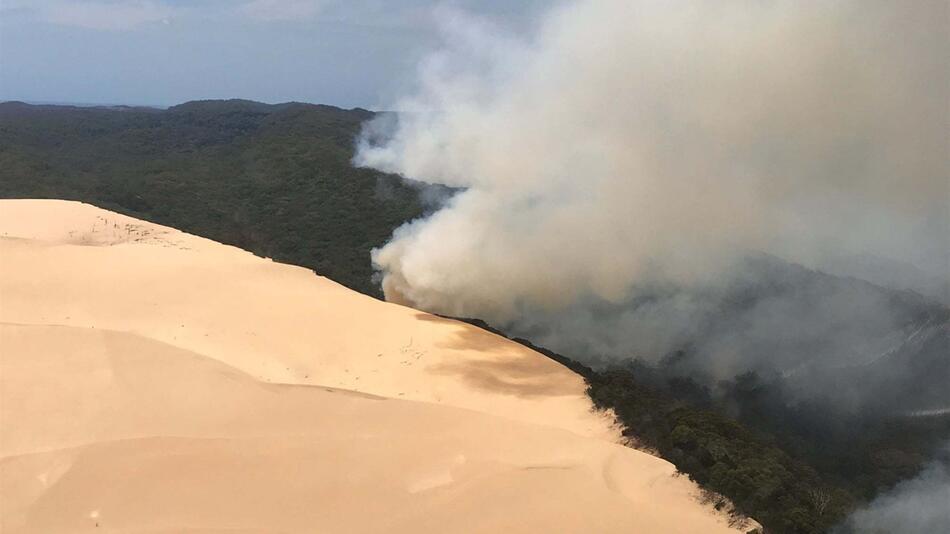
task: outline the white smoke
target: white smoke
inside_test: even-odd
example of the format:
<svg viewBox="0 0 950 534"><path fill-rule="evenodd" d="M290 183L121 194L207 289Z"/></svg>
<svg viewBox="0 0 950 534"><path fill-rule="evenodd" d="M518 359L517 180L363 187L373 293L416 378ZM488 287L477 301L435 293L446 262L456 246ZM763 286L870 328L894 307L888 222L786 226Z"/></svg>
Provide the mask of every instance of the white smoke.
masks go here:
<svg viewBox="0 0 950 534"><path fill-rule="evenodd" d="M867 534L886 534L899 532L905 534L930 534L940 532L950 532L950 463L938 460L927 465L917 477L900 483L890 491L878 497L866 506L853 513L839 531Z"/></svg>
<svg viewBox="0 0 950 534"><path fill-rule="evenodd" d="M750 251L763 252L840 274L868 275L879 282L946 293L950 276L950 160L949 5L943 0L893 1L707 0L577 0L554 7L529 35L515 37L457 13L445 15L446 46L421 65L417 91L389 108L409 111L394 124L370 126L361 141L355 163L460 191L435 213L397 229L390 242L372 254L388 299L441 314L479 318L554 350L580 359L641 357L656 362L670 351L690 346L705 359L697 373L721 380L748 369L777 369L804 394L830 400L845 409L892 402L917 408L945 406L946 311L931 311L924 321L912 295L901 305L893 295L861 281L823 277ZM853 518L855 529L874 524L946 526L946 481L944 472L903 487ZM923 355L937 361L929 383L899 368L906 351L926 343Z"/></svg>
<svg viewBox="0 0 950 534"><path fill-rule="evenodd" d="M392 240L373 254L387 298L443 314L480 317L504 325L532 311L556 312L585 301L622 302L646 286L711 284L731 270L736 258L747 250L766 251L814 266L828 252L898 257L940 274L947 273L948 133L947 4L941 0L908 2L680 1L580 0L553 8L530 36L515 38L457 13L445 16L446 46L422 65L417 93L395 104L396 109L423 110L401 117L392 137L382 142L361 141L356 162L424 182L462 188L441 211L396 230Z"/></svg>

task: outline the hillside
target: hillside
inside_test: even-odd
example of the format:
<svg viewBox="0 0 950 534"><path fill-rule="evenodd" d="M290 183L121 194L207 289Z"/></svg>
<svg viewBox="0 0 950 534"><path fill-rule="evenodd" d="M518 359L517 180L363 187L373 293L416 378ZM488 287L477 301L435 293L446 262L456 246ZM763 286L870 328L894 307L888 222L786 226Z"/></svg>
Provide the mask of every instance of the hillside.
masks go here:
<svg viewBox="0 0 950 534"><path fill-rule="evenodd" d="M707 486L731 497L740 508L780 532L824 532L834 525L833 514L845 514L849 502L862 503L919 474L931 459L941 456L950 432L950 389L950 311L941 303L913 292L888 289L858 279L833 276L764 255L754 255L733 282L713 289L674 288L621 303L606 303L600 308L595 330L569 316L562 324L538 322L507 331L513 337L520 337L594 367L587 374L594 402L615 410L631 434ZM629 332L647 332L659 327L676 342L652 352ZM810 493L816 486L838 495L837 503L816 516ZM684 323L675 312L685 302L695 311ZM796 460L787 463L778 450Z"/></svg>
<svg viewBox="0 0 950 534"><path fill-rule="evenodd" d="M915 293L878 286L855 278L833 276L771 257L757 257L733 285L710 292L670 289L627 302L604 304L593 340L562 329L529 328L508 333L595 367L585 372L595 403L617 410L628 436L650 446L695 479L728 495L776 532L820 532L841 519L850 507L917 473L950 431L950 419L939 414L949 400L944 385L950 378L950 313L945 306ZM395 177L350 166L354 136L371 112L301 104L268 105L243 101L190 102L167 110L137 108L120 110L0 104L0 198L73 198L239 247L275 260L303 266L367 295L379 296L369 259L369 249L386 241L396 226L426 211L415 190ZM201 352L231 350L234 342L255 351L259 362L269 361L265 345L296 356L280 363L281 381L317 376L317 370L306 366L308 348L293 334L305 318L282 314L276 302L266 309L281 319L270 340L261 346L255 336L211 339L188 327L193 322L216 332L224 325L200 313L202 298L169 308L188 320L181 327L151 335L169 344L186 339ZM608 319L636 317L638 309L697 302L706 313L691 317L676 344L652 355L609 342L631 338L629 324ZM482 373L493 365L479 361L465 369L467 380L503 391L545 369L533 368L502 378ZM724 346L754 370L724 377L711 374L715 351ZM349 368L337 366L316 383L354 390ZM836 494L835 506L818 514L810 495L815 486ZM389 391L385 394L431 402L444 396L439 390ZM344 353L364 334L343 329L333 338ZM886 321L865 312L860 303L885 303L894 314ZM115 311L118 331L142 329L135 315ZM251 359L244 370L255 377L272 371ZM209 275L191 291L198 295L220 282ZM63 292L82 303L93 296L62 287ZM421 340L391 339L410 352ZM779 320L780 329L766 328L775 317L796 318L794 325ZM391 371L398 375L413 362L403 357ZM240 291L229 302L235 308L246 306ZM675 331L673 320L650 327ZM371 371L361 370L360 384L373 380ZM261 333L251 324L243 324L244 332ZM830 409L829 397L847 409ZM105 277L93 287L109 288ZM71 318L86 310L69 309ZM812 392L830 392L825 399Z"/></svg>
<svg viewBox="0 0 950 534"><path fill-rule="evenodd" d="M4 429L0 443L0 528L5 532L313 532L552 532L737 532L725 515L700 502L699 489L666 461L616 443L619 437L606 415L593 411L582 378L547 357L481 329L363 296L303 269L260 258L239 249L79 203L56 201L0 200L0 341L0 415Z"/></svg>
<svg viewBox="0 0 950 534"><path fill-rule="evenodd" d="M373 282L368 250L385 242L394 227L423 213L415 192L397 178L350 166L354 136L372 112L305 104L269 105L246 101L208 101L187 103L164 110L141 108L122 109L37 106L14 102L0 103L0 198L61 198L85 201L154 222L167 224L280 261L306 266L364 294L380 295Z"/></svg>

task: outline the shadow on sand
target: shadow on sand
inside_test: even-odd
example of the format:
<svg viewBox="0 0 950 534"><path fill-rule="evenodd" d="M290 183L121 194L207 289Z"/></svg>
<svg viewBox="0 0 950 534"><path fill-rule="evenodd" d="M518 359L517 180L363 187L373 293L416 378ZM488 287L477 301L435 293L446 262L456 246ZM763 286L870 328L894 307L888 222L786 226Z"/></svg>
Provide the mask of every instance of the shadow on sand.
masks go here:
<svg viewBox="0 0 950 534"><path fill-rule="evenodd" d="M415 317L421 321L442 323L453 326L455 330L449 339L438 344L440 348L468 352L466 356L459 355L459 359L429 366L425 369L433 374L458 376L467 385L483 391L525 397L542 397L574 395L578 394L578 377L571 371L555 361L520 346L505 338L462 322L419 312ZM480 357L469 356L475 351Z"/></svg>

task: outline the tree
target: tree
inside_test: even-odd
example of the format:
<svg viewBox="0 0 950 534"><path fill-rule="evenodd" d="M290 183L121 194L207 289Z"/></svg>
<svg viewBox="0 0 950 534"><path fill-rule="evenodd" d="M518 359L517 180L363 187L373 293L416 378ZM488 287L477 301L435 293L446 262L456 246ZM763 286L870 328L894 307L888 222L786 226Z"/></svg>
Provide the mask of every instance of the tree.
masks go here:
<svg viewBox="0 0 950 534"><path fill-rule="evenodd" d="M830 492L823 488L816 488L808 491L808 497L811 505L816 514L816 517L820 518L824 514L832 500L832 497Z"/></svg>

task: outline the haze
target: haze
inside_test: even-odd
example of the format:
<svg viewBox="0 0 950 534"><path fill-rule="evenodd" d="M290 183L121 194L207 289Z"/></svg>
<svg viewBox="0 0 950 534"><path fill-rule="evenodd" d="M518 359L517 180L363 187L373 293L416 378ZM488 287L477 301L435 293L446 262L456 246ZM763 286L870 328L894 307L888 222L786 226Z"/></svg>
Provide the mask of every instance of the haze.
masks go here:
<svg viewBox="0 0 950 534"><path fill-rule="evenodd" d="M409 0L393 2L382 0L94 0L3 0L0 4L0 99L36 102L114 104L166 106L197 99L242 98L266 102L303 101L350 107L374 108L392 99L404 86L422 52L439 40L436 6L449 5L435 0ZM451 5L491 19L510 29L527 25L531 15L545 1L525 0L514 2L460 0Z"/></svg>

